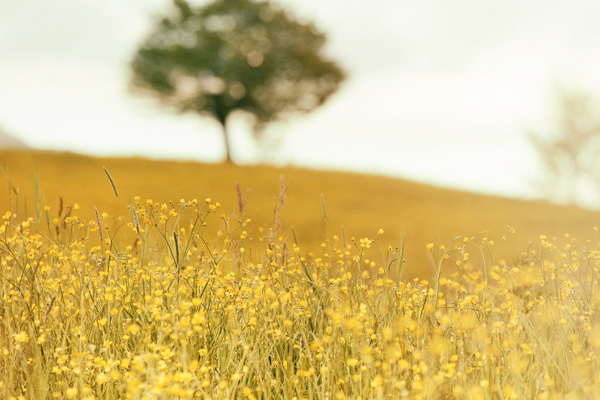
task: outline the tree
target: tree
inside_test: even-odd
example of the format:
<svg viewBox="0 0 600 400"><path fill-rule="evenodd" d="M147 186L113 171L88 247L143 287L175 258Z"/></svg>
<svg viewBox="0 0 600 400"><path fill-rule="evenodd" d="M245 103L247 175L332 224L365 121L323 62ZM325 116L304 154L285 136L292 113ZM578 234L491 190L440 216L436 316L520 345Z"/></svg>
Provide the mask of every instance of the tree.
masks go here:
<svg viewBox="0 0 600 400"><path fill-rule="evenodd" d="M599 206L600 202L600 115L594 100L588 93L574 90L569 91L561 89L558 94L558 118L554 135L544 137L533 134L529 134L530 139L537 150L545 170L546 178L542 186L543 190L555 200L574 204Z"/></svg>
<svg viewBox="0 0 600 400"><path fill-rule="evenodd" d="M267 123L301 113L307 113L325 102L338 88L346 75L336 64L320 55L327 36L318 31L312 23L302 24L269 1L237 0L216 0L203 7L193 7L185 0L175 0L173 14L162 18L155 29L140 47L131 63L133 88L157 98L162 103L179 112L192 112L213 117L222 125L227 161L232 161L230 141L227 126L228 118L234 111L241 110L253 115L253 132L258 138Z"/></svg>

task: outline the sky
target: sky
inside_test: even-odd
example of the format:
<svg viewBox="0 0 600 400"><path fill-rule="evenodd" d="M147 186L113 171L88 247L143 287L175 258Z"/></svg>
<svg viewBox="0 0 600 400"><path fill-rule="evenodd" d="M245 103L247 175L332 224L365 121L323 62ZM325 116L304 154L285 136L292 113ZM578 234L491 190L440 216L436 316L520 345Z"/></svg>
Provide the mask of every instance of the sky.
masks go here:
<svg viewBox="0 0 600 400"><path fill-rule="evenodd" d="M325 52L346 70L350 79L324 106L301 118L271 125L269 132L278 138L276 147L257 147L243 121L233 121L233 157L242 164L265 163L375 173L465 190L527 198L537 198L536 183L542 173L537 155L526 133L551 134L558 86L600 93L599 3L595 0L550 1L546 0L374 0L367 2L340 0L282 0L278 2L303 20L312 21L329 36ZM0 0L0 128L33 148L76 151L89 155L137 156L219 162L225 155L219 126L211 120L193 115L176 115L157 106L152 100L134 96L128 90L128 63L154 23L154 18L170 8L171 0Z"/></svg>

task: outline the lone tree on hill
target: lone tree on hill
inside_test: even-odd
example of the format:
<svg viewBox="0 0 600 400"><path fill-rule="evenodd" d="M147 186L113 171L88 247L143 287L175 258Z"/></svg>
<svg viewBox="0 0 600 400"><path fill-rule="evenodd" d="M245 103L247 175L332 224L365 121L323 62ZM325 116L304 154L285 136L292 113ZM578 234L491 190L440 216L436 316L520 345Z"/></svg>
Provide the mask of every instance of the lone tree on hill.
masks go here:
<svg viewBox="0 0 600 400"><path fill-rule="evenodd" d="M318 31L312 23L304 24L295 20L287 13L269 1L237 0L216 0L203 7L193 7L185 0L174 0L175 8L173 14L163 18L138 50L131 64L133 89L154 96L164 104L180 112L192 112L213 117L222 125L227 161L232 161L230 140L227 128L228 117L236 110L244 111L254 116L253 131L257 139L267 123L301 113L309 112L325 102L338 88L346 75L335 62L323 58L321 51L327 37Z"/></svg>

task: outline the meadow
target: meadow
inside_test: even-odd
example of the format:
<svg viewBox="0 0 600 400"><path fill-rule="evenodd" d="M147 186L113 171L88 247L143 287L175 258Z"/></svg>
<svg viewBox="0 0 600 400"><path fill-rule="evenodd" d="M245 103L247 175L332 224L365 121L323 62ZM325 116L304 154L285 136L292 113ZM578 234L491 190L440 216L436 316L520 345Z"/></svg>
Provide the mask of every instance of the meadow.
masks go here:
<svg viewBox="0 0 600 400"><path fill-rule="evenodd" d="M352 237L363 238L383 228L386 233L378 255L380 259L386 246L403 244L406 263L404 278L430 278L434 272L426 243L446 244L459 235L499 240L511 226L517 230L510 240L493 249L494 258L512 260L531 246L540 246L539 236L560 237L567 233L582 240L594 238L592 227L600 223L600 212L571 207L559 206L540 201L523 201L441 188L409 181L378 176L302 169L293 167L245 166L152 160L140 158L96 158L67 153L36 151L0 151L0 167L6 168L11 186L0 184L0 210L11 210L25 216L41 216L35 205L45 204L51 207L50 214L56 218L59 209L79 205L78 214L88 221L94 219L94 206L102 213L132 219L128 207L136 195L162 203L176 202L180 199L212 198L221 202L223 213L229 215L238 208L237 185L247 199L246 212L253 217L251 231L273 224L275 206L283 183L286 200L279 211L282 222L282 235L286 238L294 237L305 250L318 250L321 243L335 235L350 242ZM108 169L120 194L116 197L102 167ZM217 226L210 226L211 234L216 233Z"/></svg>
<svg viewBox="0 0 600 400"><path fill-rule="evenodd" d="M0 397L8 399L318 399L598 399L600 322L597 316L600 238L594 225L599 213L582 209L468 194L389 178L295 169L166 162L137 159L102 159L48 152L1 152L8 183L1 192L0 253Z"/></svg>

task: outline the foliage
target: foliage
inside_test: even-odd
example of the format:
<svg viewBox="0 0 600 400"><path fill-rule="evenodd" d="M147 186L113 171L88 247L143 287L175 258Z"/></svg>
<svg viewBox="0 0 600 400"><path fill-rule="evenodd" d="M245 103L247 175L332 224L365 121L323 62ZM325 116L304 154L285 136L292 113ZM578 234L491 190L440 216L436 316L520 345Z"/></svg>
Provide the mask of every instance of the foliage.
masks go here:
<svg viewBox="0 0 600 400"><path fill-rule="evenodd" d="M214 117L223 127L228 161L231 157L226 126L229 115L238 109L255 116L256 128L255 133L259 134L266 123L298 113L305 113L324 103L344 79L344 74L335 63L322 57L321 53L326 37L311 24L299 23L287 13L268 1L240 0L217 0L203 7L194 8L184 0L175 0L176 12L162 19L140 48L131 64L133 86L155 96L165 104L181 112L189 111Z"/></svg>
<svg viewBox="0 0 600 400"><path fill-rule="evenodd" d="M383 232L355 241L334 237L314 256L282 237L277 216L272 226L253 230L246 209L247 198L240 194L236 213L219 218L220 204L210 199L159 203L134 197L126 216L111 216L99 210L90 222L78 217L76 208L67 214L44 206L40 221L7 211L0 224L0 371L1 398L79 398L84 399L147 398L156 399L203 398L207 399L378 398L471 399L568 398L591 399L598 395L599 381L600 322L596 315L599 299L600 250L589 243L580 243L567 236L562 242L541 236L539 246L532 246L511 264L488 259L479 270L470 263L477 250L490 250L491 241L459 237L444 246L427 245L439 275L431 282L419 279L404 282L395 278L403 267L403 248L391 246L381 254L374 245ZM206 228L213 223L220 226L215 236L207 235Z"/></svg>
<svg viewBox="0 0 600 400"><path fill-rule="evenodd" d="M600 115L593 98L587 93L580 91L573 91L561 90L558 97L559 115L556 125L556 131L553 136L528 135L538 152L546 173L542 188L551 198L560 201L574 204L598 206L600 202Z"/></svg>

